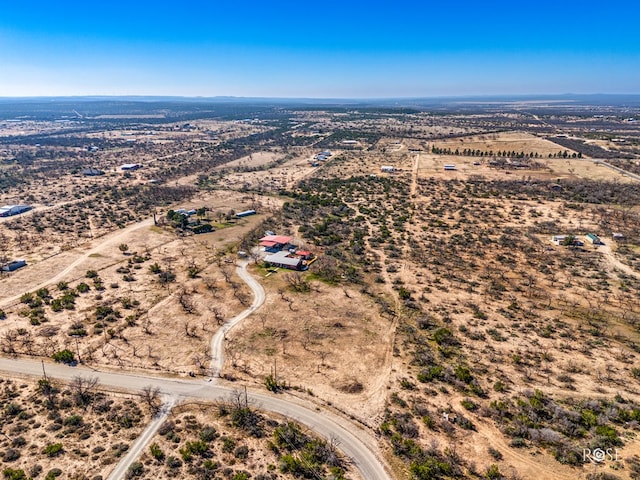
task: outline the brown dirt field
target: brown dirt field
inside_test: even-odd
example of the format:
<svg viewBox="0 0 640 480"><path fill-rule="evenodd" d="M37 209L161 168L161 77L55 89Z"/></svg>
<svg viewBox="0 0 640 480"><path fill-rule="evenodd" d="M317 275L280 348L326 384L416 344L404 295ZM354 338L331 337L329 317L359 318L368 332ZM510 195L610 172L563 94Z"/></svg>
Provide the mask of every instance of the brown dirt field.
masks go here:
<svg viewBox="0 0 640 480"><path fill-rule="evenodd" d="M519 152L523 151L526 155L531 152L545 158L550 154L555 154L561 151L567 150L571 155L575 151L564 148L554 143L524 132L511 131L513 132L506 132L476 135L468 137L462 137L453 139L439 140L434 141L433 145L439 148L447 148L463 150L468 149L497 152L500 151L512 151Z"/></svg>
<svg viewBox="0 0 640 480"><path fill-rule="evenodd" d="M225 172L223 177L217 179L217 188L233 190L255 190L263 192L277 192L282 189L289 188L305 177L314 173L318 167L312 167L309 162L311 155L308 150L304 150L291 159L267 171L262 170L245 172L227 172L225 167ZM328 159L328 164L332 161Z"/></svg>
<svg viewBox="0 0 640 480"><path fill-rule="evenodd" d="M2 346L5 353L13 351L49 356L59 349L68 348L77 353L87 363L111 367L160 371L184 375L190 371L207 375L210 355L209 342L221 322L247 307L240 302L251 303L251 293L234 273L233 256L224 261L224 255L235 247L244 235L263 219L262 214L239 220L236 225L207 234L178 238L172 233L153 226L131 227L108 236L92 249L87 244L83 250L54 257L5 276L0 283L7 295L19 295L47 285L52 299L63 295L54 285L64 279L73 290L81 283L89 284L89 292L78 295L74 310L51 311L45 304L42 325L32 325L29 317L25 316L29 309L17 300L2 304L8 318L0 324L0 334L5 340ZM163 287L158 281L159 276L148 271L153 263L176 274L176 281ZM96 319L97 305L109 306L120 312L120 317L106 322ZM216 209L229 208L229 197L218 193L209 197L213 216ZM64 275L56 275L54 283L46 280L52 272L59 272L75 260L77 264ZM82 326L87 334L76 339L68 335L72 325ZM98 290L94 280L84 277L87 270L96 270L103 290ZM196 279L187 278L187 266L196 265L200 271ZM123 255L117 246L123 243L128 244L130 255ZM181 298L193 307L193 313L188 313L181 303ZM7 335L12 335L21 328L25 332L9 342ZM139 263L131 261L139 256L143 257ZM128 276L135 281L122 280Z"/></svg>
<svg viewBox="0 0 640 480"><path fill-rule="evenodd" d="M525 178L544 180L566 180L587 179L597 181L614 181L627 183L636 181L610 168L587 159L533 159L538 163L544 165L544 168L538 168L526 169L522 168L506 170L502 168L491 167L486 160L476 157L448 155L438 155L427 153L419 153L418 174L420 178L453 179L464 179L483 178L489 180L499 179L514 180ZM444 164L452 164L456 166L456 171L444 171Z"/></svg>
<svg viewBox="0 0 640 480"><path fill-rule="evenodd" d="M222 169L239 167L244 168L252 168L266 165L274 161L283 155L275 152L259 151L225 164L215 169Z"/></svg>
<svg viewBox="0 0 640 480"><path fill-rule="evenodd" d="M499 301L486 292L470 292L447 282L447 286L439 284L444 272L427 270L407 262L399 277L405 286L414 292L427 292L431 312L447 312L447 327L461 337L467 361L492 381L500 379L509 384L514 393L537 388L558 398L610 398L618 394L640 402L640 387L636 381L629 381L634 355L625 345L627 338L637 343L640 339L638 332L618 317L620 310L608 316L608 348L590 348L583 321L571 314L573 308L587 308L592 301L584 289L586 283L573 279L576 270L557 270L549 281L534 272L529 273L535 280L535 290L522 290L525 260L517 259L518 272L505 272L502 278L512 286L520 285L520 294L513 293ZM582 478L594 467L587 465L581 469L562 466L539 449L521 450L510 447L507 440L493 424L478 417L474 421L478 432L457 433L448 440L464 458L484 458L489 447L498 449L505 457L501 463L489 458L483 463L500 463L502 471L508 471L506 467L511 464L522 478ZM513 228L523 229L545 219L556 221L568 231L578 228L585 232L596 228L588 211L567 215L561 204L520 201L490 201L482 208L486 201L475 198L475 218L485 218L480 212L488 208L499 218L500 229ZM546 325L562 325L561 336L520 333L517 325L502 314L516 298L530 309L538 302L548 302L550 312L536 328L538 332ZM450 394L436 395L435 390L428 403L439 411L449 411L469 415L460 405L461 398ZM567 259L572 254L563 247L552 247L547 234L537 235L538 247L554 258ZM580 257L592 257L596 264L607 264L610 252L586 247ZM640 442L632 432L621 451L622 458L640 449ZM394 370L415 374L416 370L406 360L400 365L396 360ZM515 358L544 358L549 353L548 361L520 364ZM468 305L478 305L487 317L476 318ZM489 258L479 257L465 261L481 262L488 269ZM482 281L469 271L466 280ZM621 478L630 478L624 472L616 471ZM453 225L458 218L448 217L448 222ZM525 212L536 212L530 218ZM411 393L400 396L406 399ZM416 235L420 229L417 223Z"/></svg>
<svg viewBox="0 0 640 480"><path fill-rule="evenodd" d="M277 379L303 391L311 391L314 398L333 405L369 425L382 411L387 393L392 332L391 321L379 315L372 299L351 288L344 289L313 281L311 292L297 293L288 289L285 277L291 273L281 270L275 274L261 280L267 292L266 303L259 312L246 320L228 335L225 373L258 384L264 384L264 379L276 369Z"/></svg>
<svg viewBox="0 0 640 480"><path fill-rule="evenodd" d="M519 170L508 173L472 163L479 159L420 153L411 222L405 225L414 244L404 248L400 258L392 259L381 249L376 251L387 286L402 284L425 309L424 314L452 331L459 342L459 354L448 354L446 347L440 350L427 332L425 341L433 355L448 364L447 354L468 365L486 382L487 400L473 400L482 404L539 388L560 403L574 399L613 399L617 394L639 403L640 386L630 372L637 356L633 348L640 340L637 329L623 317L637 314L637 307L631 307L638 283L619 276L621 262L629 268L628 261L614 251L587 246L577 251L551 245L550 236L558 233L596 231L610 244L611 240L600 227L606 206L581 205L575 210L567 209L564 201L485 199L446 190L458 188L457 184L439 183L442 179L495 178L518 180L522 178L627 181L613 171L584 160L540 159L550 170ZM496 462L503 473L516 472L522 478L584 478L594 467L573 468L556 462L550 450L539 447L521 449L510 447L511 438L501 432L496 423L464 408L454 386L412 380L422 369L415 365L411 348L403 344L401 356L393 357L390 376L391 388L387 409L408 404L402 412L412 412L420 423L421 407L436 421L433 430L419 425L419 440L424 446L435 440L442 450L449 445L463 458L472 460L479 472ZM392 152L383 145L372 152L349 152L317 175L327 179L370 174L404 181L411 192L415 153ZM514 238L513 246L486 245L473 252L462 246L468 236L486 235L496 240ZM447 410L471 419L476 431L447 426L440 416ZM619 427L626 444L620 451L623 458L640 448L634 428ZM413 320L400 321L398 344L402 345L417 329ZM607 311L600 323L586 317L596 304ZM496 294L487 286L488 279L505 285L507 294ZM545 274L527 260L535 257L552 266ZM414 250L422 248L429 252L422 266L415 259ZM505 394L495 393L491 387L498 379L508 386ZM379 173L379 165L393 165L398 171L390 176ZM500 451L504 458L498 462L488 454L489 446ZM444 163L456 163L458 171L444 172ZM521 313L508 316L515 300ZM629 478L626 471L614 471L622 478ZM628 284L628 295L616 288ZM399 233L392 243L401 243L403 233ZM603 293L601 285L609 285L610 293ZM481 312L475 314L470 305L478 306ZM599 280L604 272L608 272L607 281ZM394 266L395 273L388 273L387 266ZM442 248L430 248L436 244L449 245ZM601 327L607 332L597 339ZM410 478L407 471L398 478Z"/></svg>

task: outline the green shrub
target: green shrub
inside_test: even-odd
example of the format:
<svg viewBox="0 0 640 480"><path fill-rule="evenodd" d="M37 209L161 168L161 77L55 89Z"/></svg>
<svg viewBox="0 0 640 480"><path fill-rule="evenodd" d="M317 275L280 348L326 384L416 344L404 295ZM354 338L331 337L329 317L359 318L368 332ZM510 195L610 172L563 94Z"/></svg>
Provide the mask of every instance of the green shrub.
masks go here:
<svg viewBox="0 0 640 480"><path fill-rule="evenodd" d="M55 444L50 444L45 447L43 451L43 453L50 457L55 457L63 453L64 451L62 443L53 443Z"/></svg>
<svg viewBox="0 0 640 480"><path fill-rule="evenodd" d="M80 415L71 415L64 420L64 425L69 426L81 426L83 423L83 417Z"/></svg>
<svg viewBox="0 0 640 480"><path fill-rule="evenodd" d="M249 451L248 447L243 445L238 447L234 450L234 456L237 458L241 459L245 459L248 457Z"/></svg>
<svg viewBox="0 0 640 480"><path fill-rule="evenodd" d="M469 368L463 365L457 365L454 372L456 377L459 380L463 382L468 384L469 383L473 380L473 376L471 373Z"/></svg>
<svg viewBox="0 0 640 480"><path fill-rule="evenodd" d="M160 462L164 460L165 456L164 452L160 448L157 443L153 443L150 447L150 452L153 458Z"/></svg>
<svg viewBox="0 0 640 480"><path fill-rule="evenodd" d="M180 468L182 465L182 461L178 458L174 456L169 456L167 459L166 464L169 468L174 469Z"/></svg>
<svg viewBox="0 0 640 480"><path fill-rule="evenodd" d="M499 467L495 464L491 464L487 469L485 473L485 478L488 480L498 480L503 478L502 474L500 472Z"/></svg>
<svg viewBox="0 0 640 480"><path fill-rule="evenodd" d="M54 468L48 472L45 478L45 480L55 480L55 478L59 477L63 473L61 469L57 468Z"/></svg>
<svg viewBox="0 0 640 480"><path fill-rule="evenodd" d="M434 334L434 341L439 345L455 345L457 342L451 331L447 328L439 328Z"/></svg>
<svg viewBox="0 0 640 480"><path fill-rule="evenodd" d="M435 365L423 370L417 375L417 379L421 382L425 383L434 380L438 380L444 378L444 371L443 366Z"/></svg>
<svg viewBox="0 0 640 480"><path fill-rule="evenodd" d="M55 353L52 357L56 362L59 362L69 364L74 362L75 361L75 357L73 352L67 349L65 349Z"/></svg>
<svg viewBox="0 0 640 480"><path fill-rule="evenodd" d="M200 433L200 438L201 440L206 442L210 442L216 439L218 435L216 430L214 427L210 426L205 426Z"/></svg>
<svg viewBox="0 0 640 480"><path fill-rule="evenodd" d="M144 472L144 467L142 463L140 462L134 462L134 463L130 465L126 474L125 478L128 479L141 476Z"/></svg>
<svg viewBox="0 0 640 480"><path fill-rule="evenodd" d="M3 470L3 475L5 479L10 480L27 480L27 477L25 473L22 469L17 469L7 468Z"/></svg>
<svg viewBox="0 0 640 480"><path fill-rule="evenodd" d="M477 409L478 407L479 406L469 399L464 399L461 401L461 405L466 409L470 411L478 410Z"/></svg>
<svg viewBox="0 0 640 480"><path fill-rule="evenodd" d="M506 385L501 381L496 381L493 386L494 391L498 392L502 392L506 391Z"/></svg>

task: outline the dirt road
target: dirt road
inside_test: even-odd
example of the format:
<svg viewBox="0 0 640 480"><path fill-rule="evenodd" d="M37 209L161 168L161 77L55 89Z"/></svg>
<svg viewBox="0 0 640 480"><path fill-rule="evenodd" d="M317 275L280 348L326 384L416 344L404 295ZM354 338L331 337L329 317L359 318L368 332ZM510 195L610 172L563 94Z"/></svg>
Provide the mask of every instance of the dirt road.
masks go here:
<svg viewBox="0 0 640 480"><path fill-rule="evenodd" d="M22 288L20 292L16 292L11 296L4 298L0 301L0 308L6 307L19 300L22 294L28 291L34 291L61 281L77 267L87 260L90 256L98 254L106 249L122 243L124 238L132 232L139 229L149 227L154 224L152 219L148 219L107 235L101 239L100 243L91 248L83 253L63 269L52 274L52 276L45 279L37 278L33 278L33 284L28 286L28 288Z"/></svg>
<svg viewBox="0 0 640 480"><path fill-rule="evenodd" d="M122 459L108 477L108 480L119 480L124 479L129 468L142 453L160 427L168 417L177 400L175 397L170 397L165 402L156 416L152 420L147 427L134 443L128 451L126 456Z"/></svg>
<svg viewBox="0 0 640 480"><path fill-rule="evenodd" d="M249 402L257 408L285 416L305 425L327 439L332 438L337 441L343 453L352 459L355 466L367 480L391 480L392 478L385 467L374 436L369 431L355 425L345 418L338 416L311 403L287 394L271 395L251 389L248 393ZM199 380L170 379L116 372L98 371L82 366L72 367L60 364L46 363L45 367L47 376L68 382L77 376L97 378L102 388L128 391L138 393L146 386L158 387L162 395L177 398L177 402L189 400L222 401L229 399L233 395L237 388L231 385ZM16 359L0 358L0 371L8 372L12 375L21 375L39 378L43 376L43 364L39 361L31 359Z"/></svg>
<svg viewBox="0 0 640 480"><path fill-rule="evenodd" d="M220 376L224 363L224 342L226 335L233 327L253 313L262 306L265 300L265 292L261 284L247 272L246 268L249 262L245 260L237 266L236 271L240 277L252 290L254 297L253 302L251 306L228 321L218 330L211 340L211 357L212 355L211 365L212 377L216 378Z"/></svg>
<svg viewBox="0 0 640 480"><path fill-rule="evenodd" d="M605 239L603 244L598 246L598 251L604 254L606 262L611 270L618 270L624 273L624 274L638 278L640 278L640 272L636 271L628 265L621 262L616 256L611 247L613 240Z"/></svg>

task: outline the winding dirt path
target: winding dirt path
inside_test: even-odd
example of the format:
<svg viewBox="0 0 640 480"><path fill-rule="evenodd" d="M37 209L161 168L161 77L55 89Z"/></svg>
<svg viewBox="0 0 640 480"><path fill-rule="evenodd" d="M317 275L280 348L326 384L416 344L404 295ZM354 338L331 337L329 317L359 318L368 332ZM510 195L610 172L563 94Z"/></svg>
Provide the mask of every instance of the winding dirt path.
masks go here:
<svg viewBox="0 0 640 480"><path fill-rule="evenodd" d="M99 244L87 250L65 267L44 280L37 278L33 278L32 284L25 287L23 284L20 292L0 300L0 308L6 307L19 300L23 293L27 291L34 291L65 279L74 269L86 261L90 256L99 254L105 250L121 243L132 232L143 228L147 228L153 225L153 219L147 219L115 232L106 235Z"/></svg>
<svg viewBox="0 0 640 480"><path fill-rule="evenodd" d="M236 267L236 272L240 277L252 290L254 297L252 305L248 308L226 322L214 335L211 340L211 370L213 378L219 378L223 367L225 358L224 353L224 342L226 335L232 328L260 308L264 303L266 296L264 289L260 283L252 276L247 272L246 268L249 262L244 260Z"/></svg>
<svg viewBox="0 0 640 480"><path fill-rule="evenodd" d="M598 246L598 251L604 254L605 259L608 266L611 270L618 270L630 276L633 276L640 279L640 273L635 270L628 265L620 261L612 250L611 245L613 240L605 239L604 244Z"/></svg>

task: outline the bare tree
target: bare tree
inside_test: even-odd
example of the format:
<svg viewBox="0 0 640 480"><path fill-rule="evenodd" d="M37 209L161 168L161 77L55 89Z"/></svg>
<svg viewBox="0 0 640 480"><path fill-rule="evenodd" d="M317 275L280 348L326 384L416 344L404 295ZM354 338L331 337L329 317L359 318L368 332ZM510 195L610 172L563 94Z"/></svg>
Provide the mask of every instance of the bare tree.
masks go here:
<svg viewBox="0 0 640 480"><path fill-rule="evenodd" d="M160 392L159 388L148 385L143 388L140 394L142 401L149 407L150 411L155 416L159 411L162 403L160 397Z"/></svg>
<svg viewBox="0 0 640 480"><path fill-rule="evenodd" d="M300 272L292 272L284 275L284 280L288 283L289 287L298 292L307 292L311 289L309 283Z"/></svg>
<svg viewBox="0 0 640 480"><path fill-rule="evenodd" d="M152 335L151 324L151 320L149 316L147 315L144 320L142 324L142 331L146 334L148 335Z"/></svg>
<svg viewBox="0 0 640 480"><path fill-rule="evenodd" d="M212 293L213 298L218 298L219 296L219 289L215 280L209 277L204 277L203 282L208 291Z"/></svg>
<svg viewBox="0 0 640 480"><path fill-rule="evenodd" d="M223 276L226 283L232 283L232 281L233 269L227 266L225 266L221 268L221 272Z"/></svg>
<svg viewBox="0 0 640 480"><path fill-rule="evenodd" d="M50 379L45 377L38 381L38 391L46 397L46 402L47 408L52 409L56 409L57 405L57 395L59 392L59 388Z"/></svg>
<svg viewBox="0 0 640 480"><path fill-rule="evenodd" d="M185 321L184 324L184 331L185 335L189 338L198 338L196 331L197 327L192 325L189 321Z"/></svg>
<svg viewBox="0 0 640 480"><path fill-rule="evenodd" d="M87 377L76 376L73 379L70 386L73 398L76 405L85 408L93 402L95 391L99 383L98 377L85 378Z"/></svg>
<svg viewBox="0 0 640 480"><path fill-rule="evenodd" d="M9 330L1 337L1 342L2 352L10 354L16 354L15 345L18 335L15 330Z"/></svg>
<svg viewBox="0 0 640 480"><path fill-rule="evenodd" d="M189 314L193 314L197 313L197 311L192 295L183 288L178 295L178 299L180 304L185 312Z"/></svg>
<svg viewBox="0 0 640 480"><path fill-rule="evenodd" d="M213 315L215 320L218 325L223 325L224 323L224 317L223 313L217 306L213 305L208 305L208 309Z"/></svg>
<svg viewBox="0 0 640 480"><path fill-rule="evenodd" d="M286 296L285 291L283 288L278 289L278 291L280 295L282 300L288 303L288 306L291 311L296 311L293 307L294 300L290 297Z"/></svg>

